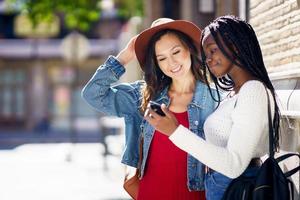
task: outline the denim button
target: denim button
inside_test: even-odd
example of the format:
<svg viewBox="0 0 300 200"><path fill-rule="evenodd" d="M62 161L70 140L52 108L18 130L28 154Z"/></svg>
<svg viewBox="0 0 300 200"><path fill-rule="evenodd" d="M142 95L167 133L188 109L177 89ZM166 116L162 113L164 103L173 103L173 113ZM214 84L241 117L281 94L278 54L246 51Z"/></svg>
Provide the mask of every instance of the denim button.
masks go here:
<svg viewBox="0 0 300 200"><path fill-rule="evenodd" d="M200 123L198 121L194 121L194 123L196 126Z"/></svg>
<svg viewBox="0 0 300 200"><path fill-rule="evenodd" d="M195 168L196 166L196 164L192 164L192 167Z"/></svg>

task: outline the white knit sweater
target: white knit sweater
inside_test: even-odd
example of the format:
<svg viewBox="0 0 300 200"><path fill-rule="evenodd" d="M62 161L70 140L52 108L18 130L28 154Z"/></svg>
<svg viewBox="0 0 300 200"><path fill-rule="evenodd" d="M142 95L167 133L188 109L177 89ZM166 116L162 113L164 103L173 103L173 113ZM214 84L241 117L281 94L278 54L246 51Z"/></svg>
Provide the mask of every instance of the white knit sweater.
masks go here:
<svg viewBox="0 0 300 200"><path fill-rule="evenodd" d="M238 94L221 102L220 106L206 119L204 126L204 130L206 141L197 136L188 129L180 125L176 130L169 138L176 146L187 152L209 167L231 178L237 178L247 167L251 159L255 157L260 157L268 153L268 114L267 97L265 87L261 82L252 80L245 83L240 89ZM269 91L269 95L271 104L272 116L274 112L274 101Z"/></svg>

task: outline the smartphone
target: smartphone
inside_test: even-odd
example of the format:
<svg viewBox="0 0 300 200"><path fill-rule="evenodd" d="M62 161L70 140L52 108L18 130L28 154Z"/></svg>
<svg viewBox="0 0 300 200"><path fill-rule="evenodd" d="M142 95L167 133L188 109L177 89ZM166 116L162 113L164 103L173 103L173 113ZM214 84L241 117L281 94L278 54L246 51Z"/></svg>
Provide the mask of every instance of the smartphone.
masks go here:
<svg viewBox="0 0 300 200"><path fill-rule="evenodd" d="M162 116L165 116L165 113L162 111L161 106L161 105L156 102L152 101L148 102L150 103L150 108L153 110L158 114Z"/></svg>

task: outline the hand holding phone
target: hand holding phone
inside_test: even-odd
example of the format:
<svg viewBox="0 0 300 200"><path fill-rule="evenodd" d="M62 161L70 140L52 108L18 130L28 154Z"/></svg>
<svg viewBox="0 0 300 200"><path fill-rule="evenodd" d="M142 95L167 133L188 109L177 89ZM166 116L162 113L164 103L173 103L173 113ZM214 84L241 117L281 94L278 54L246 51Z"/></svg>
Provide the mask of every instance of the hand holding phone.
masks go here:
<svg viewBox="0 0 300 200"><path fill-rule="evenodd" d="M165 113L162 111L161 106L161 105L153 101L148 102L150 103L150 108L155 111L155 112L161 116L165 116Z"/></svg>

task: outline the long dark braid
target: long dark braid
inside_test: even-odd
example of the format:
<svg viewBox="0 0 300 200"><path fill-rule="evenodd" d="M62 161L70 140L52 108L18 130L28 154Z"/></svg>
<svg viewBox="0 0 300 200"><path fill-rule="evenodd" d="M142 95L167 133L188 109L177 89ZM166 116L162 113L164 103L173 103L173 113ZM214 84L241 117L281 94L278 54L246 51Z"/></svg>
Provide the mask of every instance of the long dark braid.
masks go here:
<svg viewBox="0 0 300 200"><path fill-rule="evenodd" d="M276 100L275 90L268 75L266 68L264 64L261 49L254 30L249 23L234 16L230 15L225 15L227 16L222 16L216 19L205 28L202 35L201 44L204 36L210 33L214 39L217 45L225 56L234 64L246 70L253 76L257 79L264 83L264 84L271 92L274 100L275 106L275 111L273 123L274 133L274 150L278 150L279 144L279 137L280 115L279 109ZM207 82L207 71L208 69L211 78L215 85L220 88L227 91L232 91L235 85L233 81L229 75L225 77L220 78L216 78L209 70L205 61L206 59L202 45L201 46L201 52L202 62L205 67L204 71L206 80ZM217 101L220 102L220 97Z"/></svg>

